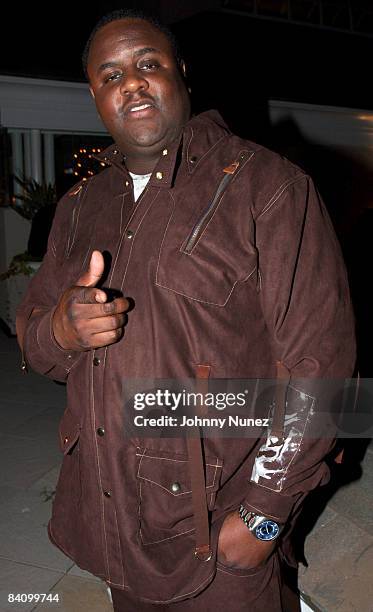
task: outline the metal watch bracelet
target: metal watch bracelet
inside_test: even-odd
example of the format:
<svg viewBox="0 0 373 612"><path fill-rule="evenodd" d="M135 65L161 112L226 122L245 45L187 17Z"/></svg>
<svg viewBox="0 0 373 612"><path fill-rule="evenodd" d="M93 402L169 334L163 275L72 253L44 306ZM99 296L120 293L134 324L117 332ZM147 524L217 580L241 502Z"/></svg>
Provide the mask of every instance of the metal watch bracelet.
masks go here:
<svg viewBox="0 0 373 612"><path fill-rule="evenodd" d="M279 535L282 529L278 523L271 519L248 510L241 504L238 511L240 517L250 531L258 540L265 541L270 541L276 539Z"/></svg>
<svg viewBox="0 0 373 612"><path fill-rule="evenodd" d="M265 516L259 515L253 512L248 510L241 504L239 508L239 514L241 518L250 531L253 531L263 520L267 520Z"/></svg>

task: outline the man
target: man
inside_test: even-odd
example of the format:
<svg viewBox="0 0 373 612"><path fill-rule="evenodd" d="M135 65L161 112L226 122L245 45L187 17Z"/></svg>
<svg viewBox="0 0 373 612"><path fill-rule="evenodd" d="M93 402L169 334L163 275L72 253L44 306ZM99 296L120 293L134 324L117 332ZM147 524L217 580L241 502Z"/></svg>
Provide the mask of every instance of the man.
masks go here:
<svg viewBox="0 0 373 612"><path fill-rule="evenodd" d="M220 608L231 612L298 609L298 602L286 603L280 567L293 562L287 537L306 493L329 478L324 460L333 443L324 438L310 439L306 431L320 400L311 380L351 376L354 362L353 321L343 263L331 224L309 177L285 160L259 146L233 136L215 110L190 119L190 103L185 81L185 69L169 32L140 13L117 11L100 21L87 44L85 58L91 92L102 119L116 143L100 156L109 168L73 189L59 204L44 261L19 309L19 336L25 360L32 368L57 380L67 380L68 405L59 428L64 459L49 527L50 539L83 568L104 579L111 586L115 610L213 611ZM199 379L203 386L208 379L275 379L277 374L286 379L308 379L303 389L288 385L286 406L284 388L279 385L269 434L243 439L204 438L193 442L182 437L126 438L123 423L123 394L130 379ZM302 424L293 428L286 423L299 420Z"/></svg>

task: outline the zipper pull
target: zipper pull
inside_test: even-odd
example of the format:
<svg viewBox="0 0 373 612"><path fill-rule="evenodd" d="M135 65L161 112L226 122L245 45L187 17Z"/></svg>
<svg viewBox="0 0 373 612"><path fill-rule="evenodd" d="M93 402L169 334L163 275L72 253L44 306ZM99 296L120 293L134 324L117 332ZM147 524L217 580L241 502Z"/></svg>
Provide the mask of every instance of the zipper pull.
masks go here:
<svg viewBox="0 0 373 612"><path fill-rule="evenodd" d="M239 161L235 161L233 162L225 168L223 170L224 173L229 174L234 174L239 166L240 166L240 162L244 161L250 152L246 150L242 150L238 156Z"/></svg>
<svg viewBox="0 0 373 612"><path fill-rule="evenodd" d="M227 174L234 174L239 166L239 162L237 161L233 162L230 165L223 169L223 172Z"/></svg>

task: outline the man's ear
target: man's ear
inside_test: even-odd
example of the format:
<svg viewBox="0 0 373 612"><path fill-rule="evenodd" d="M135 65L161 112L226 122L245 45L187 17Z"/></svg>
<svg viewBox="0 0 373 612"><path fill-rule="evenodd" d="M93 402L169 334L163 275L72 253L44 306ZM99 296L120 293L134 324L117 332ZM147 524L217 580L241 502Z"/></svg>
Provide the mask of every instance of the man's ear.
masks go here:
<svg viewBox="0 0 373 612"><path fill-rule="evenodd" d="M189 94L191 94L191 89L189 85L188 84L187 72L186 65L184 60L180 60L179 66L185 83L185 85Z"/></svg>
<svg viewBox="0 0 373 612"><path fill-rule="evenodd" d="M93 98L94 99L95 99L95 95L93 90L91 86L89 88L91 95Z"/></svg>
<svg viewBox="0 0 373 612"><path fill-rule="evenodd" d="M180 67L183 77L186 78L187 76L187 72L186 65L184 60L180 60Z"/></svg>

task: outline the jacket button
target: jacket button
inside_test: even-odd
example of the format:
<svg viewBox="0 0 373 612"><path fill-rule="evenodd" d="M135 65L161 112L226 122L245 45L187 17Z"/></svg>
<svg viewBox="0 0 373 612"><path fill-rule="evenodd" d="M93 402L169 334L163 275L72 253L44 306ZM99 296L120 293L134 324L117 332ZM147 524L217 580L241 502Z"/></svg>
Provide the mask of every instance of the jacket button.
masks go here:
<svg viewBox="0 0 373 612"><path fill-rule="evenodd" d="M171 489L173 493L175 493L179 492L181 490L181 486L179 482L174 482L173 484L172 482Z"/></svg>
<svg viewBox="0 0 373 612"><path fill-rule="evenodd" d="M104 496L108 498L111 498L111 492L109 491L104 491Z"/></svg>
<svg viewBox="0 0 373 612"><path fill-rule="evenodd" d="M105 435L105 429L101 427L100 426L97 430L97 434L102 437L103 436Z"/></svg>
<svg viewBox="0 0 373 612"><path fill-rule="evenodd" d="M158 180L162 180L163 178L163 173L159 171L157 172L156 173L156 177Z"/></svg>
<svg viewBox="0 0 373 612"><path fill-rule="evenodd" d="M129 239L131 239L133 236L133 232L132 230L128 230L126 233L126 237Z"/></svg>
<svg viewBox="0 0 373 612"><path fill-rule="evenodd" d="M191 156L190 159L190 163L194 164L195 163L197 162L197 157L195 156Z"/></svg>
<svg viewBox="0 0 373 612"><path fill-rule="evenodd" d="M93 362L94 366L96 366L100 365L101 361L100 358L96 357L94 357Z"/></svg>
<svg viewBox="0 0 373 612"><path fill-rule="evenodd" d="M65 437L63 442L65 446L68 442L69 440L69 438L68 437Z"/></svg>

